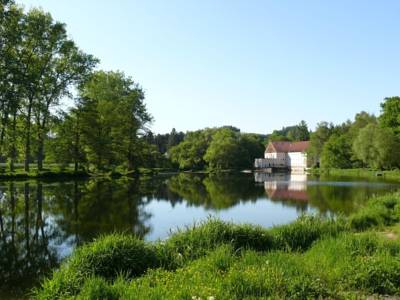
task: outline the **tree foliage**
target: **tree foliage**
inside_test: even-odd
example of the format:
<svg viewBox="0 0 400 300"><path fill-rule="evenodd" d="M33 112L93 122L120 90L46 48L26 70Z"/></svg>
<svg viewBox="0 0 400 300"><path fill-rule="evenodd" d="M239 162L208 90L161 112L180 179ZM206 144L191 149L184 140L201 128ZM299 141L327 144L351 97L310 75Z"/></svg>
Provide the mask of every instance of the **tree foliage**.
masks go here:
<svg viewBox="0 0 400 300"><path fill-rule="evenodd" d="M297 125L284 127L280 130L275 130L269 135L268 136L268 142L277 141L308 141L310 137L310 133L307 125L305 121L303 120Z"/></svg>
<svg viewBox="0 0 400 300"><path fill-rule="evenodd" d="M170 159L182 169L201 169L205 168L216 169L238 169L251 168L255 158L262 157L264 150L264 146L262 143L262 137L254 134L244 134L234 128L227 126L219 128L205 128L207 129L187 133L183 142L170 149L169 153Z"/></svg>
<svg viewBox="0 0 400 300"><path fill-rule="evenodd" d="M321 155L321 167L328 168L352 168L352 163L351 159L352 155L351 143L349 143L347 136L341 135L333 134L324 145Z"/></svg>
<svg viewBox="0 0 400 300"><path fill-rule="evenodd" d="M381 103L381 110L382 112L379 118L380 123L383 127L392 128L395 134L400 134L400 97L396 96L397 97L389 97L385 98L383 103Z"/></svg>
<svg viewBox="0 0 400 300"><path fill-rule="evenodd" d="M87 161L98 169L104 169L104 167L123 164L130 170L138 167L135 160L139 160L138 152L142 148L139 142L139 136L146 130L146 126L151 120L144 103L144 94L140 86L133 82L132 78L126 77L122 72L109 72L99 71L92 74L89 80L81 87L79 103L81 119L80 125L82 129L82 140L84 151L87 157Z"/></svg>
<svg viewBox="0 0 400 300"><path fill-rule="evenodd" d="M71 86L76 85L83 81L97 63L96 58L81 51L67 35L65 24L54 21L50 14L34 8L25 13L22 9L11 1L2 1L0 12L1 21L0 32L1 39L0 44L0 113L1 117L0 140L0 150L3 157L12 160L10 165L12 170L18 153L24 154L25 170L29 172L29 163L36 159L39 171L43 167L42 163L45 156L44 145L49 133L51 120L61 98L69 95ZM13 142L20 138L24 144L22 149L16 149L16 143ZM23 132L18 132L18 123L23 119Z"/></svg>
<svg viewBox="0 0 400 300"><path fill-rule="evenodd" d="M355 140L353 146L354 151L356 155L361 161L367 165L377 169L390 169L394 167L398 167L400 162L400 153L398 150L400 146L399 138L395 134L393 130L389 128L384 128L374 124L369 124L359 132L359 134Z"/></svg>

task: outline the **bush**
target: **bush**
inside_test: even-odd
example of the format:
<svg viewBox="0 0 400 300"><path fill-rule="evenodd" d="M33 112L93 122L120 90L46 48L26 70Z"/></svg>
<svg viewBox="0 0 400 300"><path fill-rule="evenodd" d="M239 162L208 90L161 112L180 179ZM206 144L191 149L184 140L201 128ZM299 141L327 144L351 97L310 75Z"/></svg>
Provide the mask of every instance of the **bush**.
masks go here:
<svg viewBox="0 0 400 300"><path fill-rule="evenodd" d="M313 243L315 241L323 237L330 236L335 236L341 232L345 231L347 228L346 222L342 219L324 219L320 217L312 216L302 216L292 223L287 225L280 226L272 229L272 233L274 237L274 249L282 249L299 251L303 251L309 248Z"/></svg>
<svg viewBox="0 0 400 300"><path fill-rule="evenodd" d="M44 282L41 290L37 294L38 298L43 299L54 299L61 296L74 295L79 292L86 279L95 276L101 277L107 279L113 279L122 274L131 277L137 276L142 274L149 268L156 268L160 263L154 248L133 236L116 234L112 234L107 236L103 237L92 243L78 248L70 258L65 262L60 270L55 272L52 280L48 280Z"/></svg>
<svg viewBox="0 0 400 300"><path fill-rule="evenodd" d="M365 207L360 209L358 212L349 217L349 221L350 227L357 231L361 231L366 230L373 227L381 227L391 225L400 220L400 214L397 212L400 212L400 195L396 193L397 194L387 195L375 198L369 201Z"/></svg>
<svg viewBox="0 0 400 300"><path fill-rule="evenodd" d="M186 262L200 257L207 254L209 251L214 249L223 244L230 244L235 250L242 249L252 249L260 251L270 250L273 246L273 238L269 231L258 226L244 225L237 225L210 218L207 222L188 227L184 230L180 230L172 235L163 243L159 244L157 248L160 256L163 262L162 265L168 269L172 269L182 265Z"/></svg>

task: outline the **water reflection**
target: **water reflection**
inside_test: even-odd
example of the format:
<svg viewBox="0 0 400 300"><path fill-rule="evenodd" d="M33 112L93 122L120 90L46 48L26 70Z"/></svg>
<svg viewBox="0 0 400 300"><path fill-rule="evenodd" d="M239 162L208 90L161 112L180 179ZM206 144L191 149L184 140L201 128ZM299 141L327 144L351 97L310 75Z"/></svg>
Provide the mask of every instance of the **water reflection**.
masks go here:
<svg viewBox="0 0 400 300"><path fill-rule="evenodd" d="M30 286L31 278L37 278L46 273L57 264L58 258L57 252L51 241L58 236L58 228L46 223L46 205L43 200L43 185L39 184L33 185L28 182L21 185L17 185L13 183L9 183L1 188L0 213L0 247L1 251L0 260L0 281L3 289L10 291L16 291Z"/></svg>
<svg viewBox="0 0 400 300"><path fill-rule="evenodd" d="M166 237L170 228L188 224L212 214L224 219L239 222L249 222L267 226L289 222L305 211L317 211L325 214L350 213L357 209L370 195L389 192L398 186L381 182L366 182L347 179L319 178L307 178L305 174L289 175L276 175L258 173L254 174L218 174L210 175L178 174L174 176L156 177L144 180L118 180L114 181L96 180L65 182L0 182L0 299L7 298L12 295L21 296L21 291L29 290L37 280L54 268L77 246L90 241L102 234L118 231L128 232L149 240Z"/></svg>
<svg viewBox="0 0 400 300"><path fill-rule="evenodd" d="M320 177L313 177L306 174L276 174L257 172L253 175L256 183L263 183L267 197L272 201L281 202L283 205L294 206L303 211L310 210L323 214L340 214L349 215L358 209L366 200L372 196L381 194L398 189L398 183L385 182L377 179L368 181L355 178L337 177L322 176Z"/></svg>

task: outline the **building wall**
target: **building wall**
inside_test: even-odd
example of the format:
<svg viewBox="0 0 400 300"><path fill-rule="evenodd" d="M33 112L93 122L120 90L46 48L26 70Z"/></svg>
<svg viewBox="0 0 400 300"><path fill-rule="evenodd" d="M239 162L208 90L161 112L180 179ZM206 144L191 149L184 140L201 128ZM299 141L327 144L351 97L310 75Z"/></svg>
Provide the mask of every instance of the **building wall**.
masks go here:
<svg viewBox="0 0 400 300"><path fill-rule="evenodd" d="M307 157L306 153L298 152L281 153L271 152L265 152L265 159L256 159L254 164L256 168L280 167L287 167L294 170L304 170L307 166Z"/></svg>
<svg viewBox="0 0 400 300"><path fill-rule="evenodd" d="M289 152L288 155L288 161L289 159L288 166L295 169L300 168L298 169L303 168L303 169L307 168L307 157L306 153L298 152Z"/></svg>

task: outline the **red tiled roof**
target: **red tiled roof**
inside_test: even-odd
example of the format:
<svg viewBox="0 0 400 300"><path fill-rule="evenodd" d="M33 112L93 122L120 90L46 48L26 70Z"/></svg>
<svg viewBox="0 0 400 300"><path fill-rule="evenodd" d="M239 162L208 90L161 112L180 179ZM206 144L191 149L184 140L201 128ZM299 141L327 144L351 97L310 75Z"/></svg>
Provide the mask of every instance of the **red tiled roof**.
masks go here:
<svg viewBox="0 0 400 300"><path fill-rule="evenodd" d="M267 148L267 152L285 152L283 153L292 152L305 152L308 148L310 144L310 142L309 141L291 142L284 141L280 141L278 142L271 142L269 143Z"/></svg>

